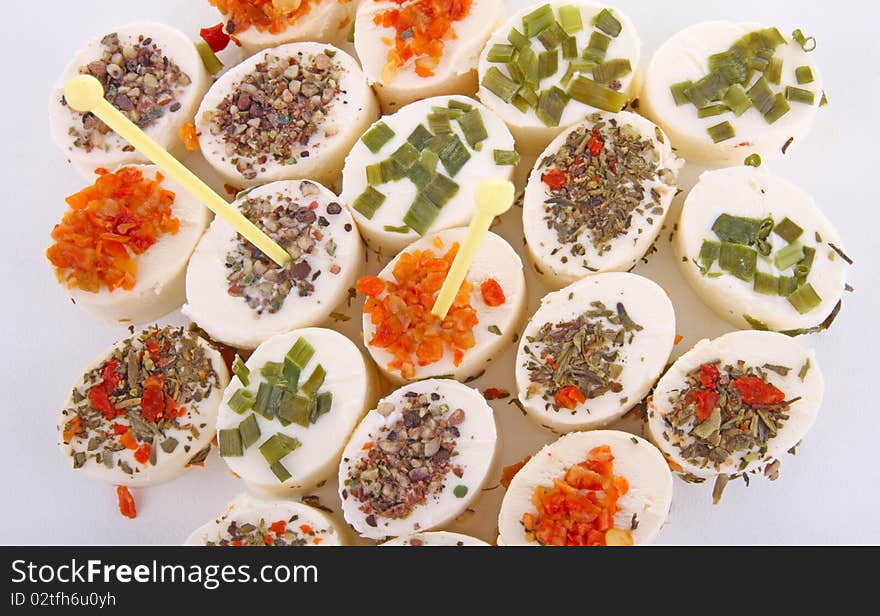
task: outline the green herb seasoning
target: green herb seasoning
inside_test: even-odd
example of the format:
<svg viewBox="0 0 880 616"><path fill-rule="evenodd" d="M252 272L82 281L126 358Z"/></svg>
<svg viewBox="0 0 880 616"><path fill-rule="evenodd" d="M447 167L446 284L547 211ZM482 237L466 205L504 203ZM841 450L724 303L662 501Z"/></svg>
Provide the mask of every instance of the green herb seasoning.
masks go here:
<svg viewBox="0 0 880 616"><path fill-rule="evenodd" d="M320 249L328 252L331 239L325 229L331 225L330 220L342 212L341 204L334 202L324 204L319 201L320 188L312 182L304 181L300 183L300 194L298 198L282 193L261 197L246 197L240 204L240 211L289 253L292 259L284 266L279 266L238 234L226 255L225 262L228 294L242 299L258 315L280 312L288 297L309 297L315 292L315 281L324 271L313 267ZM343 269L330 254L327 275L338 276Z"/></svg>
<svg viewBox="0 0 880 616"><path fill-rule="evenodd" d="M319 544L320 540L315 538L325 533L321 530L315 530L309 525L295 524L299 517L295 515L287 520L277 520L271 524L262 518L255 521L231 520L217 539L204 543L209 547L219 546L224 547L233 546L240 547L299 547ZM311 532L304 532L307 528Z"/></svg>
<svg viewBox="0 0 880 616"><path fill-rule="evenodd" d="M598 398L609 392L620 393L624 387L618 380L623 370L622 351L643 328L629 317L624 305L620 303L612 309L599 302L593 302L588 310L574 320L544 324L536 335L527 338L528 345L523 348L528 358L523 366L528 370L530 382L526 395L527 399L540 394L545 401L547 410L574 410L569 406L559 407L560 398L556 395L570 387L576 387L587 400ZM562 396L564 403L570 396Z"/></svg>
<svg viewBox="0 0 880 616"><path fill-rule="evenodd" d="M71 394L71 405L63 411L64 422L61 428L65 442L69 444L75 469L93 463L119 469L134 477L144 467L161 463L164 455L171 455L181 446L187 451L197 442L204 424L199 422L197 407L219 387L218 376L197 335L170 326L165 328L150 327L121 342L99 366L87 372Z"/></svg>

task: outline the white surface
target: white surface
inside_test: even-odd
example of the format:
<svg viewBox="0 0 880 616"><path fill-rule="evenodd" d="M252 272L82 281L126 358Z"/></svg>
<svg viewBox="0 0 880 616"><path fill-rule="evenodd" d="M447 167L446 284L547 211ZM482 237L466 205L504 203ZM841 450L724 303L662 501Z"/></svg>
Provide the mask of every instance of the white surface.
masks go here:
<svg viewBox="0 0 880 616"><path fill-rule="evenodd" d="M44 4L26 3L18 7L14 24L0 41L6 82L17 86L1 99L8 145L2 152L5 224L10 236L3 248L4 301L0 309L5 327L2 350L5 437L0 460L8 470L3 492L28 506L3 507L0 543L179 544L197 527L218 514L244 487L213 453L204 469L194 469L172 484L135 492L139 515L134 521L120 517L113 488L71 471L56 448L55 418L71 384L85 364L103 348L127 334L125 328L100 325L72 305L56 283L43 255L51 230L63 211L63 197L81 188L82 181L53 144L49 133L45 102L49 89L73 52L95 33L138 19L167 22L195 36L199 27L219 22L207 3L157 0L148 5L84 0L51 3L51 19ZM616 4L633 19L643 40L645 59L668 37L689 24L712 19L752 20L779 24L787 33L799 26L820 39L813 57L822 69L831 105L820 114L810 138L790 156L768 166L810 192L839 230L857 264L850 279L858 293L846 296L844 311L832 332L802 342L815 347L825 372L827 394L816 425L794 458L784 456L779 482L731 483L719 507L712 507L710 486L689 486L676 479L670 517L656 540L660 543L880 543L880 526L871 523L880 504L880 467L876 454L880 425L869 390L878 338L876 309L880 301L875 240L880 220L871 185L876 175L876 100L880 93L880 82L864 69L880 63L880 47L869 45L880 11L863 2L843 0L836 3L748 0L721 6L695 0L621 0ZM674 265L666 230L661 236L660 252L636 270L656 280L671 293L684 339L675 352L680 355L701 338L731 331L695 298ZM500 462L507 466L555 439L551 433L541 433L506 400L493 402L505 446ZM492 540L502 488L486 492L474 505L484 515L467 517L449 529ZM497 377L503 373L511 379L515 348L510 346L487 375L473 385L514 388ZM520 211L508 212L500 231L517 249L521 248ZM685 188L692 186L699 170L688 165L681 178ZM338 513L339 505L328 484L321 500ZM339 329L356 335L359 318L354 318ZM535 292L530 311L544 292L528 274ZM511 13L526 4L510 1ZM199 173L207 166L191 163ZM376 270L375 255L368 266Z"/></svg>

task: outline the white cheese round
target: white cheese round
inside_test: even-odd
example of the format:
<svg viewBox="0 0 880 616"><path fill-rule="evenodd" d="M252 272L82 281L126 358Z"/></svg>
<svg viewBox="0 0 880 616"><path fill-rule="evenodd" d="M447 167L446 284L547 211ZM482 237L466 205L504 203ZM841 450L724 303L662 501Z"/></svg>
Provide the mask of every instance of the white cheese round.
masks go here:
<svg viewBox="0 0 880 616"><path fill-rule="evenodd" d="M351 216L331 191L314 182L304 180L276 182L259 187L239 197L235 204L241 210L249 200L269 200L288 210L285 216L298 229L304 228L296 218L297 212L314 205L315 220L309 225L308 235L303 231L298 237L312 238L307 244L292 243L286 247L295 258L282 270L291 273L294 267L308 269L305 278L299 277L313 287L310 293L303 294L299 286L292 286L277 312L260 304L252 308L253 288L246 286L239 296L230 294L231 284L227 260L250 250L250 244L222 219L216 219L198 245L187 270L187 302L182 311L216 340L237 348L252 349L274 335L298 328L316 325L325 320L333 309L346 298L363 263L363 247ZM260 284L271 284L265 273L258 279ZM273 265L268 272L277 272L278 268Z"/></svg>
<svg viewBox="0 0 880 616"><path fill-rule="evenodd" d="M345 544L343 532L331 517L323 512L299 502L283 500L261 501L245 493L237 496L220 516L197 529L186 539L185 546L264 546L268 545L297 547L338 546ZM265 536L271 537L272 543L266 543ZM283 523L284 531L278 533L281 529L279 523ZM270 527L276 525L275 531Z"/></svg>
<svg viewBox="0 0 880 616"><path fill-rule="evenodd" d="M393 26L382 27L381 16L390 11L413 6L414 2L399 3L393 0L370 0L360 4L356 15L354 45L368 80L374 88L386 113L392 113L404 105L426 97L453 94L474 95L477 89L477 64L481 50L494 29L501 25L507 12L502 0L473 0L466 16L460 20L452 22L450 32L443 40L443 52L430 76L422 77L416 73L416 57L410 59L386 80L383 70L388 62L389 52L395 49L396 31ZM435 15L435 18L448 18L447 15Z"/></svg>
<svg viewBox="0 0 880 616"><path fill-rule="evenodd" d="M344 451L339 469L339 491L345 520L364 537L372 539L405 536L443 526L462 514L479 494L493 465L497 447L497 429L492 409L476 390L455 381L444 379L432 379L417 382L397 390L379 402L376 409L369 412L357 428ZM446 464L446 472L438 477L439 484L421 490L421 498L410 490L403 491L409 502L392 503L369 497L366 492L363 501L354 494L358 486L372 484L381 494L384 487L390 490L399 485L424 486L426 479L413 476L417 468L426 468L425 460L430 458L433 469L438 464ZM386 476L381 470L376 472L376 462L369 463L372 449L374 455L401 446L404 430L408 430L406 440L415 439L417 443L406 445L417 450L418 457L403 459L394 455L393 459L402 462ZM424 456L432 441L424 443L419 431L426 430L429 421L436 422L447 422L441 441L454 443L452 450L442 447L430 456ZM409 421L410 412L418 417L419 413L406 407L410 404L419 404L423 401L430 415L423 415L419 422ZM357 468L362 464L365 471L376 477L369 482L352 480L364 478ZM446 459L441 463L436 462L442 454ZM388 439L392 431L396 438ZM418 467L410 460L418 460ZM383 509L382 504L392 505Z"/></svg>
<svg viewBox="0 0 880 616"><path fill-rule="evenodd" d="M687 81L696 81L709 74L708 60L711 55L726 51L743 36L762 29L759 24L718 21L693 25L675 35L656 51L649 67L640 97L640 111L663 128L681 156L692 162L718 166L740 164L754 152L768 160L782 156L805 139L812 126L823 95L823 80L820 72L800 45L790 40L776 50L775 57L783 61L781 85L770 85L774 92L785 92L786 85L811 90L816 96L813 104L790 102L791 110L771 125L753 105L740 118L731 112L699 119L696 107L689 103L677 106L670 89L672 85ZM706 129L728 120L733 125L736 137L715 144ZM815 80L808 84L798 84L794 71L803 65L811 68ZM755 78L744 87L748 90Z"/></svg>
<svg viewBox="0 0 880 616"><path fill-rule="evenodd" d="M490 547L490 544L476 538L463 534L444 531L436 531L432 532L417 533L406 537L400 537L384 543L380 546L405 547Z"/></svg>
<svg viewBox="0 0 880 616"><path fill-rule="evenodd" d="M346 156L354 143L379 114L378 105L357 62L346 53L330 45L307 42L287 44L260 52L227 71L215 81L203 100L196 116L200 148L205 158L224 179L236 186L253 186L277 180L310 178L329 186L336 182ZM316 125L316 129L305 142L283 148L284 159L266 151L255 157L247 153L240 155L236 152L237 144L216 126L212 129L212 117L227 98L235 104L239 101L242 81L255 72L257 66L268 62L271 69L278 61L287 62L293 58L312 66L314 58L327 52L332 55L331 62L340 72L337 90L329 102L324 116ZM309 100L299 96L304 106L310 106ZM300 80L281 76L289 83ZM246 121L254 122L264 116L254 117ZM279 127L285 126L283 119L279 119Z"/></svg>
<svg viewBox="0 0 880 616"><path fill-rule="evenodd" d="M283 496L305 493L332 475L337 467L342 449L358 423L375 399L377 388L375 373L354 344L340 333L328 329L306 328L275 336L260 345L245 364L249 371L249 381L247 386L235 375L223 395L217 422L217 430L236 429L249 415L254 415L260 432L259 440L244 450L244 455L222 457L230 469L256 490L269 494ZM301 387L319 366L327 372L317 394L328 392L333 396L330 411L305 426L295 423L284 426L277 416L269 419L252 409L239 413L229 407L230 398L243 389L256 397L261 384L268 380L260 372L268 362L284 362L287 354L299 340L310 343L315 353L301 371L298 383ZM258 448L277 432L299 441L300 446L281 460L291 477L281 483Z"/></svg>
<svg viewBox="0 0 880 616"><path fill-rule="evenodd" d="M665 291L651 280L630 273L610 273L593 276L546 296L521 336L516 363L516 379L519 398L525 410L536 423L558 432L591 429L603 426L621 417L646 396L666 365L674 344L676 323L673 306ZM534 381L534 377L542 373L552 381L552 368L547 368L547 358L560 359L549 355L543 336L558 336L560 349L577 347L572 340L577 332L583 332L587 342L594 337L598 325L603 331L616 334L607 349L615 356L609 364L621 366L620 375L604 383L612 389L602 392L604 382L591 381L586 374L578 386L587 399L573 410L557 407L554 394L561 388ZM625 328L618 315L619 304L637 327ZM598 388L592 398L583 390L588 387ZM596 348L585 341L586 348Z"/></svg>
<svg viewBox="0 0 880 616"><path fill-rule="evenodd" d="M645 254L658 237L677 190L677 175L684 163L674 153L668 139L656 125L638 115L624 111L617 114L598 113L565 131L552 142L538 159L527 184L523 204L523 227L530 255L543 282L553 288L560 288L593 273L615 271L629 271ZM562 190L553 190L544 179L546 172L559 168L550 163L561 152L584 152L572 158L587 158L586 164L573 164L569 176L580 180L588 167L596 167L612 178L618 174L617 157L607 152L620 150L612 144L629 146L635 142L645 145L644 159L650 164L637 182L630 180L623 183L631 200L630 223L608 242L597 246L591 229L586 227L573 239L563 236L563 242L555 226L560 212L588 207L587 203L576 202L568 207L548 200L567 198L571 187L563 186ZM604 139L603 151L596 157L591 157L588 147L579 145L585 140L588 146L593 128L597 128ZM548 219L555 221L552 229ZM599 206L604 201L599 197Z"/></svg>
<svg viewBox="0 0 880 616"><path fill-rule="evenodd" d="M482 102L506 122L517 142L517 148L521 153L537 155L562 131L597 109L572 99L566 105L557 126L547 126L537 115L534 108L529 108L524 112L502 99L483 85L486 74L493 66L510 78L509 69L502 63L491 63L487 57L494 44L510 45L508 36L512 29L525 34L523 18L545 4L552 6L558 22L560 6L575 6L580 10L582 29L571 34L577 41L578 56L587 48L594 32L603 33L593 26L593 21L600 12L608 7L590 2L558 0L553 2L532 5L515 13L500 29L496 30L483 49L478 66L480 85L478 96ZM636 83L641 51L641 43L635 28L629 18L619 10L609 9L622 27L619 35L611 38L606 54L605 60L621 59L630 61L632 72L619 78L619 90L632 100L637 91ZM556 86L566 92L569 84L562 84L570 63L559 51L556 73L539 81L541 92ZM537 38L531 38L531 48L538 55L546 49ZM592 79L592 73L583 73L584 77Z"/></svg>
<svg viewBox="0 0 880 616"><path fill-rule="evenodd" d="M822 374L813 351L805 349L786 335L771 332L741 331L728 334L714 340L703 340L676 362L658 382L648 406L648 429L652 439L679 472L701 478L711 478L721 474L747 473L765 466L799 443L805 437L815 420L825 391ZM696 420L692 419L685 430L676 431L666 418L688 387L687 376L705 364L720 362L720 366L736 366L739 361L745 362L744 366L761 368L766 365L789 368L787 376L766 368L766 382L782 391L786 400L796 400L786 412L789 417L775 435L768 440L763 454L756 448L731 453L723 462L716 464L703 458L688 460L682 454L682 449L690 446L696 441L687 428L693 429ZM728 418L722 411L722 423Z"/></svg>
<svg viewBox="0 0 880 616"><path fill-rule="evenodd" d="M151 38L165 58L177 65L190 80L189 84L175 89L175 99L162 107L163 114L142 128L144 132L163 147L177 154L183 151L183 145L178 136L180 129L194 117L196 110L210 83L210 78L192 40L182 32L162 24L143 22L124 26L108 32L115 32L123 46L138 45L141 40ZM66 67L53 87L49 107L50 129L55 142L69 160L86 179L92 180L96 168L113 169L129 163L144 163L148 160L112 131L102 137L101 143L89 151L75 144L83 127L83 115L67 106L63 98L64 87L70 79L84 72L90 63L100 59L103 54L102 41L104 34L89 41ZM115 97L111 101L118 109L119 105ZM137 104L138 97L134 97L133 103ZM179 103L179 108L172 110Z"/></svg>
<svg viewBox="0 0 880 616"><path fill-rule="evenodd" d="M762 169L742 166L704 173L687 197L676 232L675 247L682 272L696 293L716 314L740 328L756 326L756 321L774 331L788 331L818 326L830 315L840 301L846 285L847 263L832 247L844 248L837 231L819 209L812 198L798 187ZM721 242L713 227L722 214L761 220L772 218L774 226L788 218L804 230L796 241L806 249L816 250L810 272L804 282L810 284L821 299L818 306L802 315L786 296L756 292L754 280L745 280L724 271L716 260L709 271L705 269L700 256L704 241ZM767 238L771 251L769 257L757 256L757 271L770 276L792 278L797 274L791 266L779 271L774 257L790 243L773 231Z"/></svg>
<svg viewBox="0 0 880 616"><path fill-rule="evenodd" d="M233 34L245 53L250 55L267 48L274 47L287 43L309 41L333 44L341 44L346 40L353 25L353 18L359 2L352 0L310 0L304 12L292 18L293 23L289 23L279 32L275 33L252 26L245 29L235 29ZM299 12L300 2L294 0L287 3L298 7L293 13ZM227 25L230 17L224 14L224 21Z"/></svg>
<svg viewBox="0 0 880 616"><path fill-rule="evenodd" d="M183 474L194 456L211 445L218 408L224 389L229 381L228 369L220 353L201 338L182 329L168 326L159 330L153 326L115 344L86 367L74 386L59 417L58 429L61 453L72 462L73 467L91 478L117 485L143 487L167 482ZM137 356L142 351L149 355L147 344L158 332L178 332L185 341L185 352L178 341L175 353L179 353L179 361L192 363L192 353L203 354L204 362L210 366L204 387L197 387L198 383L180 383L181 389L193 388L200 394L188 402L180 395L173 400L183 408L183 413L173 421L154 422L143 419L140 398L144 390L145 376L142 367L131 373L129 351ZM114 407L120 411L112 420L91 405L89 394L92 388L101 385L101 372L113 359L119 362L120 385L115 395L109 394L111 400L120 398ZM156 461L139 462L135 457L136 449L129 449L120 444L120 435L114 427L128 428L138 447L149 445L150 441L137 436L149 432L155 436L150 447ZM71 427L78 416L81 428L65 443L64 432ZM127 382L131 375L136 377L135 390L129 394ZM167 381L164 388L167 397L171 386ZM109 447L110 457L103 457Z"/></svg>
<svg viewBox="0 0 880 616"><path fill-rule="evenodd" d="M538 514L532 499L537 487L552 488L555 480L564 478L570 468L586 460L590 451L596 447L609 446L613 457L613 475L625 478L630 488L618 501L619 510L614 516L613 528L631 532L634 545L648 544L654 540L665 522L671 504L673 485L671 473L661 453L648 441L624 432L614 431L592 431L569 434L546 446L528 461L512 480L503 500L499 517L499 545L512 546L536 546L541 544L527 537L521 520L524 513Z"/></svg>
<svg viewBox="0 0 880 616"><path fill-rule="evenodd" d="M435 107L448 108L450 102L469 105L479 111L488 137L482 141L480 151L469 146L459 122L451 120L450 128L470 157L451 179L458 187L457 192L441 207L438 215L428 228L428 233L469 224L474 212L474 193L479 183L488 177L512 180L515 166L509 165L496 165L493 150L513 150L513 139L502 121L482 105L471 99L461 96L431 98L410 104L374 125L385 124L395 135L374 154L361 139L355 144L346 159L343 175L342 201L349 205L361 232L370 247L386 254L395 254L420 237L416 231L406 225L404 219L421 190L408 176L372 187L386 197L370 219L358 209L357 200L368 188L367 167L387 160L399 148L408 143L408 138L418 126L429 129L428 117ZM450 174L441 163L436 163L436 173L448 179Z"/></svg>
<svg viewBox="0 0 880 616"><path fill-rule="evenodd" d="M418 380L435 377L448 377L462 381L477 374L503 350L510 340L509 333L517 331L526 305L526 289L521 260L511 246L501 237L489 232L478 249L466 278L473 286L470 303L475 310L479 321L473 330L476 345L466 350L459 365L455 365L453 353L448 347L439 361L422 367L413 353L415 373L411 380ZM468 230L460 228L445 231L423 238L406 249L405 253L430 250L438 257L445 255L455 243L462 244ZM391 382L400 383L404 381L399 371L388 369L395 357L385 349L370 344L378 328L372 322L370 314L363 315L364 342L377 365ZM500 286L505 296L505 303L495 307L487 306L482 297L481 284L493 278ZM379 277L385 280L393 280L394 267L400 259L400 254L380 272Z"/></svg>
<svg viewBox="0 0 880 616"><path fill-rule="evenodd" d="M110 292L105 286L96 292L85 291L76 286L66 290L78 306L91 315L108 323L143 324L157 319L179 308L185 300L185 271L191 255L211 219L210 211L172 179L164 177L161 187L174 193L175 198L171 208L173 216L179 220L179 229L175 234L165 233L145 252L137 257L136 283L131 290L119 289ZM145 180L153 180L160 171L157 167L132 165L142 171Z"/></svg>

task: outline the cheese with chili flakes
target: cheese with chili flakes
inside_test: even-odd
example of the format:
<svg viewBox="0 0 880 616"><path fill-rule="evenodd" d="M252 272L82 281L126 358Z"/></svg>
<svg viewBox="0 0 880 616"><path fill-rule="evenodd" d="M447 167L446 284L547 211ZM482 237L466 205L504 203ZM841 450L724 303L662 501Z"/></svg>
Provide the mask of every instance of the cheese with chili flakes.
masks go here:
<svg viewBox="0 0 880 616"><path fill-rule="evenodd" d="M380 546L397 547L488 547L491 545L483 541L471 536L458 533L443 531L428 532L418 533L404 537L400 537L384 543Z"/></svg>
<svg viewBox="0 0 880 616"><path fill-rule="evenodd" d="M562 433L601 427L621 417L646 396L666 365L673 347L676 327L673 305L663 289L649 279L630 273L606 273L590 277L544 297L539 308L526 327L520 340L516 362L516 379L519 399L528 415L538 424ZM530 341L548 324L552 326L574 320L593 308L592 303L599 301L614 314L620 302L632 321L643 329L626 333L622 345L611 344L610 348L618 354L615 364L622 365L624 371L613 381L620 385L620 392L609 391L595 398L583 400L572 409L556 407L552 389L532 381L528 366L542 356L544 344ZM607 328L615 328L605 318L588 318L587 322L600 322Z"/></svg>
<svg viewBox="0 0 880 616"><path fill-rule="evenodd" d="M345 533L333 518L322 511L299 502L286 500L262 500L243 493L236 497L221 515L197 529L184 541L187 546L284 546L311 547L337 546L346 544Z"/></svg>
<svg viewBox="0 0 880 616"><path fill-rule="evenodd" d="M693 25L675 34L655 52L648 69L640 96L640 111L663 128L681 156L692 162L714 166L739 165L751 154L757 153L765 160L776 159L800 144L810 132L823 96L823 79L810 54L805 53L799 44L790 40L776 50L775 57L783 60L781 92L787 85L811 90L816 94L813 105L790 102L791 110L773 124L768 123L754 105L738 118L733 112L699 119L697 109L692 103L677 106L670 89L672 85L689 80L696 81L709 74L708 60L711 55L726 51L743 36L765 28L759 24L716 21ZM706 129L728 120L736 132L736 137L715 144ZM799 85L794 71L801 66L810 66L814 77L813 83ZM774 92L780 91L780 86L772 85Z"/></svg>
<svg viewBox="0 0 880 616"><path fill-rule="evenodd" d="M477 62L484 45L495 28L501 25L506 14L504 2L499 0L366 0L360 3L356 16L355 47L369 81L374 87L386 113L391 113L405 105L422 98L450 94L473 95L477 89Z"/></svg>
<svg viewBox="0 0 880 616"><path fill-rule="evenodd" d="M473 347L462 350L460 355L445 345L440 360L420 366L415 351L412 354L413 372L404 376L400 369L388 367L398 358L386 349L371 343L379 328L366 311L363 316L364 341L374 360L387 378L396 383L446 376L461 381L476 375L503 351L519 327L526 302L526 289L521 260L511 246L501 237L489 232L478 249L466 279L472 286L469 303L476 313L477 323L473 327ZM445 255L455 243L462 244L468 230L459 227L425 237L409 246L404 252L429 251L438 257ZM489 279L495 280L504 292L504 303L494 307L486 304L480 287ZM401 258L400 254L379 273L379 278L387 281L394 280L393 271ZM502 335L489 330L495 326Z"/></svg>
<svg viewBox="0 0 880 616"><path fill-rule="evenodd" d="M647 252L658 237L677 191L677 175L685 162L676 156L669 141L656 125L636 114L624 111L617 114L598 113L564 131L550 144L538 158L525 189L522 212L523 224L529 255L536 266L542 281L552 288L557 289L595 273L631 270ZM608 248L600 252L593 242L590 229L584 229L577 238L577 243L585 249L582 255L575 255L572 250L574 244L561 244L556 230L549 227L545 217L555 206L547 202L566 181L566 174L546 164L546 159L557 154L572 133L593 128L596 119L603 122L602 132L609 132L611 122L638 135L639 139L652 145L656 153L654 177L640 182L645 194L642 202L631 212L631 222L623 232L609 241ZM600 160L610 165L608 155L599 150ZM553 173L557 173L562 177L554 183ZM652 191L656 192L658 203L654 203Z"/></svg>
<svg viewBox="0 0 880 616"><path fill-rule="evenodd" d="M512 480L503 500L498 521L499 534L498 545L513 546L536 546L541 545L532 535L528 535L522 522L524 514L535 516L539 514L534 502L536 488L552 489L556 480L563 480L570 468L586 461L590 452L598 447L609 447L613 460L613 476L622 478L629 487L617 501L618 510L613 517L613 527L624 536L628 533L636 545L651 543L655 539L666 519L671 504L673 484L671 473L660 451L646 440L624 432L602 430L569 434L546 446L528 461Z"/></svg>
<svg viewBox="0 0 880 616"><path fill-rule="evenodd" d="M124 164L146 163L148 159L111 131L104 138L105 147L96 147L90 152L74 146L70 131L82 127L82 115L63 103L63 91L68 80L80 74L79 69L102 56L103 50L101 41L105 34L116 32L122 45L137 44L139 37L151 38L165 57L174 62L191 80L190 84L177 89L175 102L166 106L163 115L143 130L147 135L174 154L182 154L186 151L179 137L179 132L187 122L192 120L201 101L210 84L210 79L199 54L189 36L172 27L156 23L143 22L128 25L107 31L91 40L74 57L61 74L52 90L49 108L49 119L52 136L64 155L87 180L92 181L97 168L114 169ZM172 113L171 108L176 103L181 107Z"/></svg>
<svg viewBox="0 0 880 616"><path fill-rule="evenodd" d="M652 439L680 473L708 479L721 474L747 473L764 467L787 452L804 438L814 423L824 394L824 379L814 352L805 348L786 335L771 332L738 331L713 340L703 340L674 363L658 382L648 406L648 430ZM766 368L766 382L782 392L786 401L797 399L786 412L789 417L775 436L767 440L767 454L752 460L743 460L750 450L744 450L731 454L725 462L717 466L698 463L682 456L681 449L673 443L678 440L664 419L687 386L686 376L703 365L717 363L734 366L742 360L745 367L759 368L768 365L790 368L786 377ZM695 439L686 436L680 444L686 446ZM799 376L808 363L803 379Z"/></svg>

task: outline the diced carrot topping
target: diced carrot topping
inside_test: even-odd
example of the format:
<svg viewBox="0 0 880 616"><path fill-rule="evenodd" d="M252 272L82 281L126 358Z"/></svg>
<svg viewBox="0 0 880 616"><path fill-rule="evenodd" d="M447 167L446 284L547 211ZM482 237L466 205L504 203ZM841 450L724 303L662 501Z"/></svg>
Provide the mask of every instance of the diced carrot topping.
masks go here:
<svg viewBox="0 0 880 616"><path fill-rule="evenodd" d="M375 276L364 276L357 283L357 292L368 297L378 297L385 289L385 283L382 279Z"/></svg>
<svg viewBox="0 0 880 616"><path fill-rule="evenodd" d="M276 535L280 535L286 532L287 525L284 520L280 520L275 522L270 526L270 530Z"/></svg>
<svg viewBox="0 0 880 616"><path fill-rule="evenodd" d="M586 401L586 396L577 386L567 386L556 392L555 399L555 403L558 408L564 408L570 410L575 410L578 406Z"/></svg>
<svg viewBox="0 0 880 616"><path fill-rule="evenodd" d="M196 127L193 123L189 122L182 127L179 132L179 136L188 151L197 151L200 149Z"/></svg>
<svg viewBox="0 0 880 616"><path fill-rule="evenodd" d="M311 0L208 0L235 26L231 30L227 24L227 30L229 34L238 33L251 27L255 28L260 32L268 32L272 34L277 34L284 31L288 26L294 24L311 10ZM344 3L350 0L337 0Z"/></svg>
<svg viewBox="0 0 880 616"><path fill-rule="evenodd" d="M532 497L537 513L527 512L522 515L521 521L526 532L542 544L564 546L612 545L633 545L632 535L629 530L614 528L614 517L619 511L618 499L629 491L629 484L625 477L613 475L613 456L609 446L601 446L589 451L586 460L569 468L563 478L554 479L553 487L537 486Z"/></svg>
<svg viewBox="0 0 880 616"><path fill-rule="evenodd" d="M313 544L315 545L319 545L323 540L323 538L319 537L314 537L313 540Z"/></svg>
<svg viewBox="0 0 880 616"><path fill-rule="evenodd" d="M135 502L128 488L123 486L117 486L116 491L117 493L118 505L120 513L125 517L132 519L136 518L137 515Z"/></svg>
<svg viewBox="0 0 880 616"><path fill-rule="evenodd" d="M63 432L63 442L68 445L74 437L79 433L82 425L82 421L80 416L76 415L69 421L65 425Z"/></svg>
<svg viewBox="0 0 880 616"><path fill-rule="evenodd" d="M137 443L130 431L126 431L125 433L121 435L119 441L125 448L130 450L134 450L138 449Z"/></svg>
<svg viewBox="0 0 880 616"><path fill-rule="evenodd" d="M134 454L135 460L142 464L146 464L149 459L152 449L150 444L145 443L138 447Z"/></svg>
<svg viewBox="0 0 880 616"><path fill-rule="evenodd" d="M481 292L484 303L490 307L497 307L503 305L506 301L505 295L499 283L494 279L491 278L482 283L481 288Z"/></svg>
<svg viewBox="0 0 880 616"><path fill-rule="evenodd" d="M300 527L301 533L308 534L313 534L313 530L311 526L307 524L300 525Z"/></svg>
<svg viewBox="0 0 880 616"><path fill-rule="evenodd" d="M501 485L505 488L508 488L513 478L530 459L532 457L527 455L524 459L517 463L504 467L500 481Z"/></svg>
<svg viewBox="0 0 880 616"><path fill-rule="evenodd" d="M135 285L138 266L137 256L143 254L166 233L176 234L181 222L171 213L176 194L161 187L163 176L158 172L154 180L145 179L140 169L126 167L112 174L100 168L97 172L99 176L94 185L66 199L70 208L50 234L54 242L47 250L47 258L55 266L58 279L71 288L77 287L87 292L98 292L103 286L112 291L119 289L131 290Z"/></svg>

